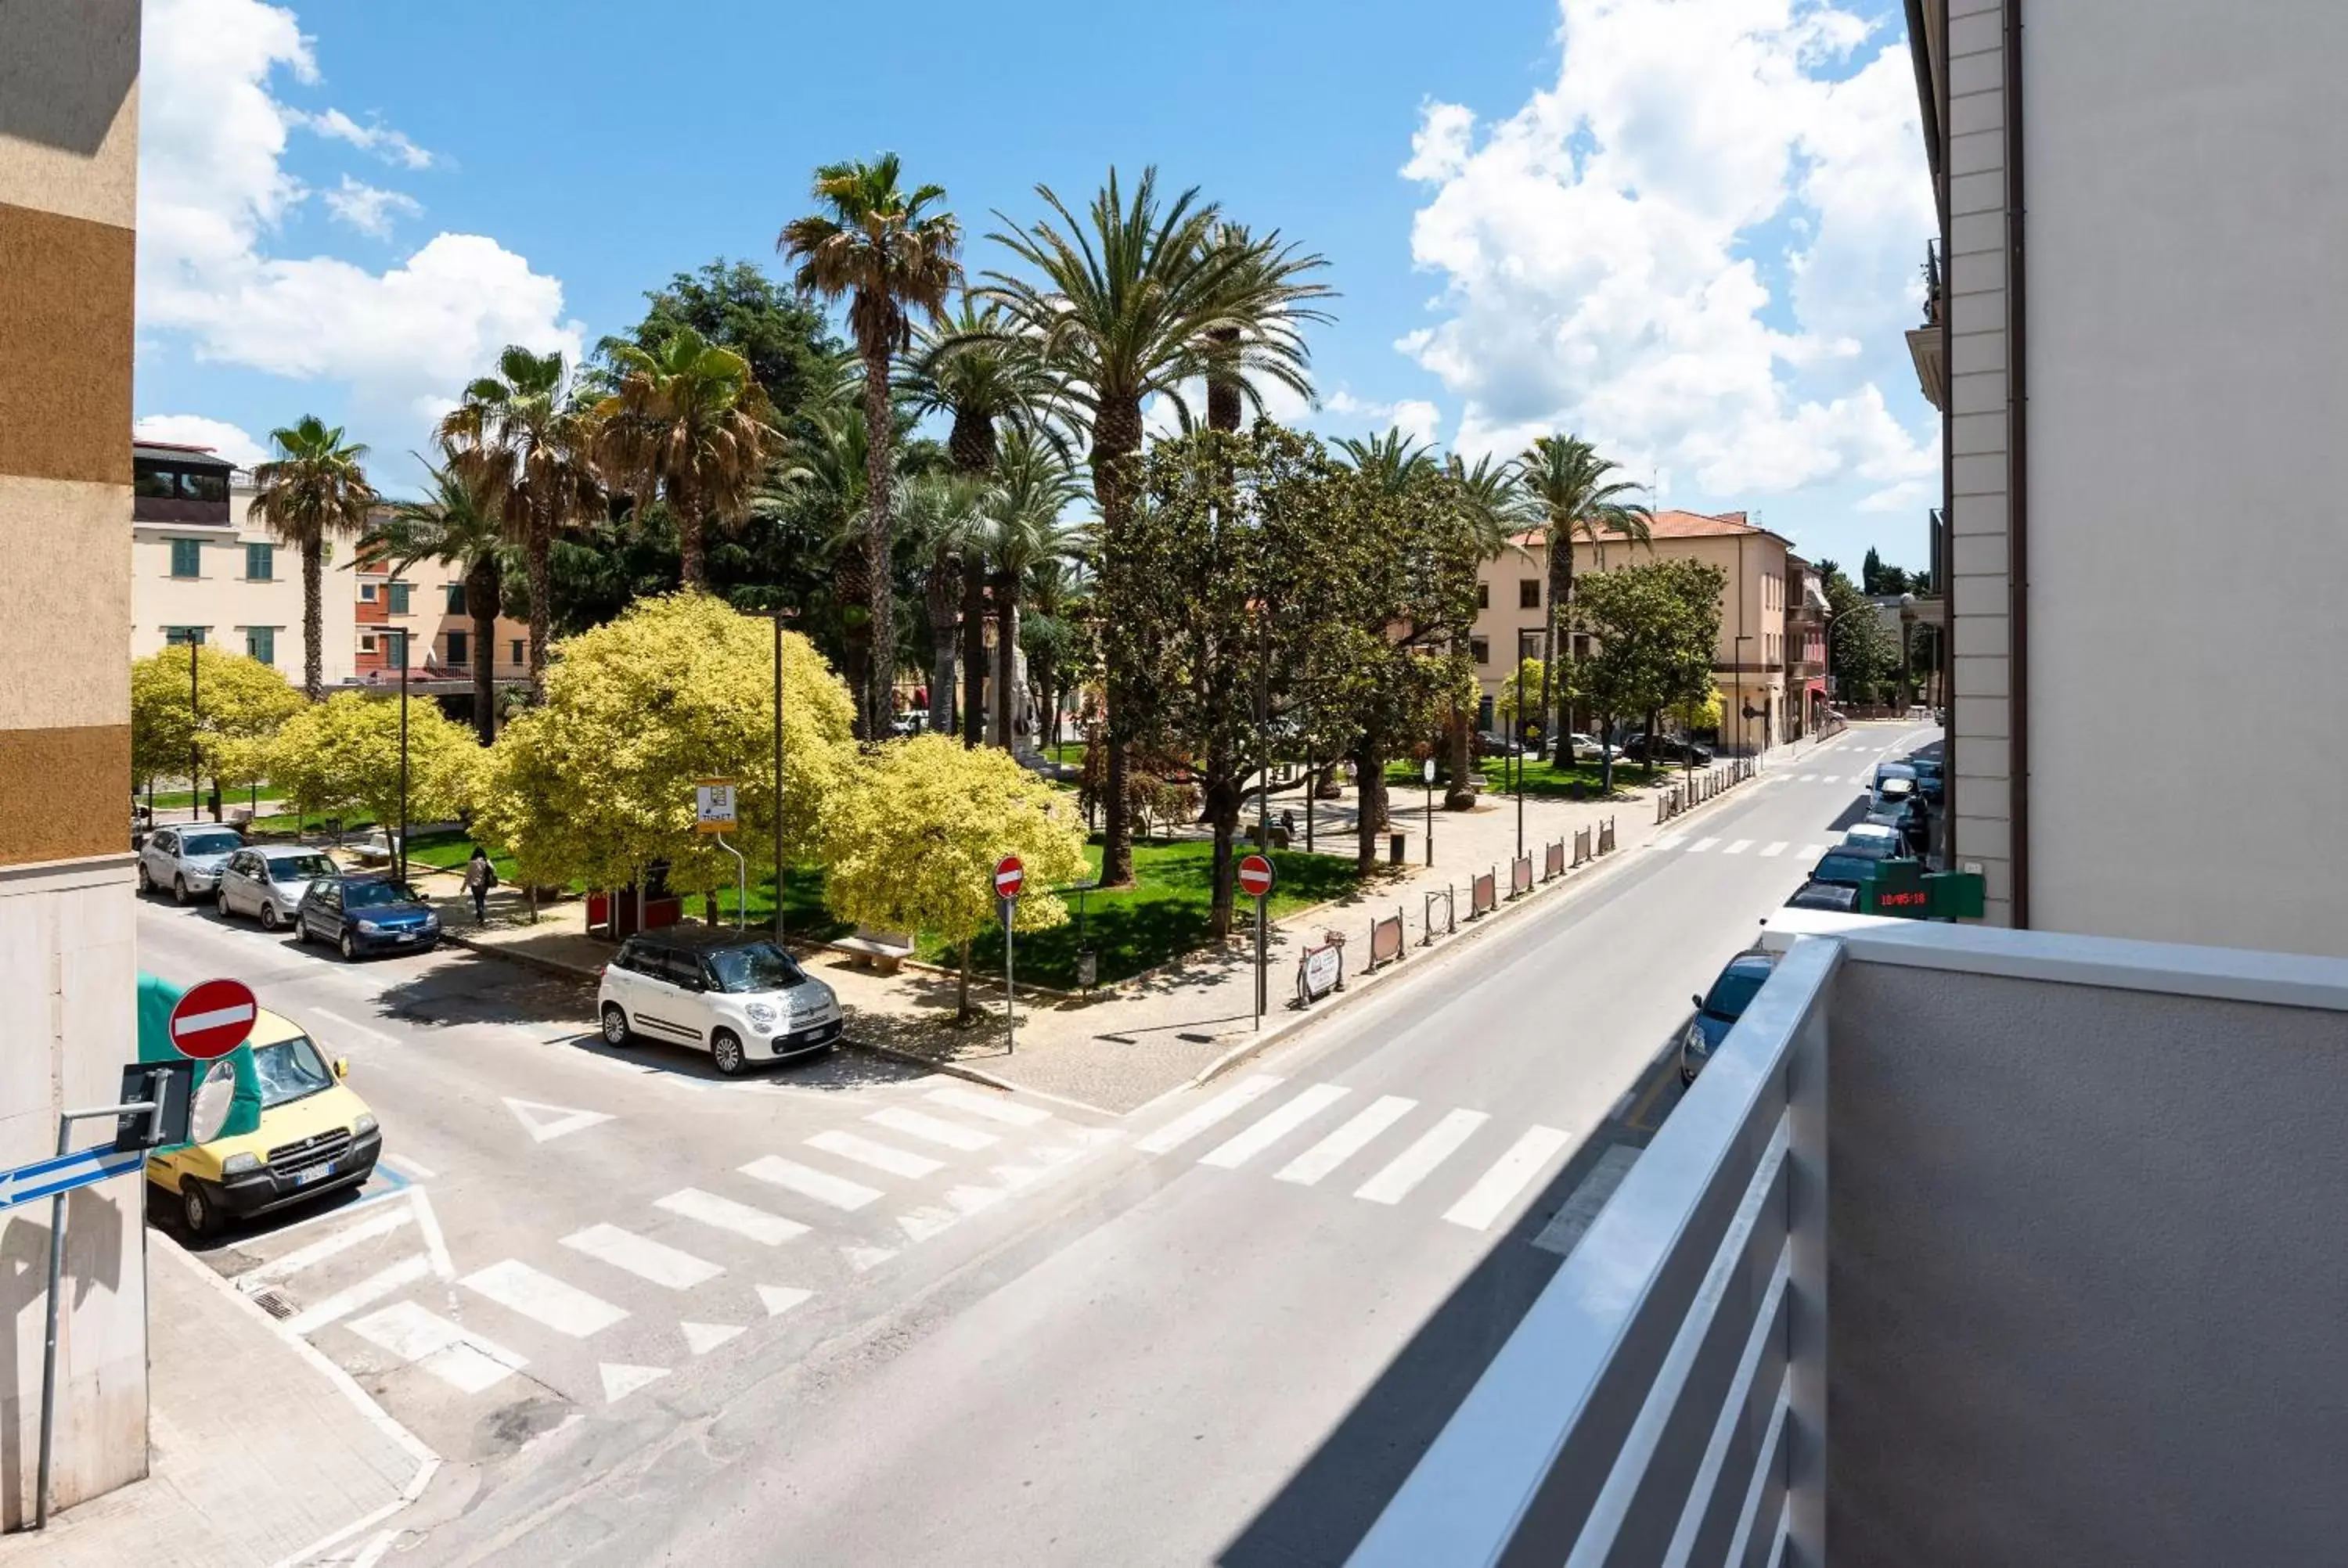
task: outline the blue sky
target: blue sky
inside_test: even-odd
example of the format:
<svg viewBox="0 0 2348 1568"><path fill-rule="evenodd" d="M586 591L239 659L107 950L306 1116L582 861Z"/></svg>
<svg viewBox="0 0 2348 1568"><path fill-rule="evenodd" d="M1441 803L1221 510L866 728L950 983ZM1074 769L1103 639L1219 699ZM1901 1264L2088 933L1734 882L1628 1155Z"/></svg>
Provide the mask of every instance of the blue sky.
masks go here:
<svg viewBox="0 0 2348 1568"><path fill-rule="evenodd" d="M770 261L776 230L804 209L814 163L893 148L914 177L942 182L970 231L973 268L996 264L994 210L1033 217L1037 180L1080 202L1111 163L1203 190L1259 230L1276 226L1330 258L1339 320L1313 338L1321 408L1281 411L1333 435L1400 423L1468 450L1514 450L1537 429L1580 429L1680 507L1752 509L1817 553L1920 558L1934 436L1900 343L1931 215L1895 5L1838 9L1794 0L1498 0L1429 12L1389 0L1192 7L1116 16L1063 0L990 13L927 3L871 9L702 3L359 4L353 0L148 0L139 411L150 433L249 443L304 411L343 421L380 452L396 484L436 408L504 342L586 343L636 318L644 290L718 254Z"/></svg>

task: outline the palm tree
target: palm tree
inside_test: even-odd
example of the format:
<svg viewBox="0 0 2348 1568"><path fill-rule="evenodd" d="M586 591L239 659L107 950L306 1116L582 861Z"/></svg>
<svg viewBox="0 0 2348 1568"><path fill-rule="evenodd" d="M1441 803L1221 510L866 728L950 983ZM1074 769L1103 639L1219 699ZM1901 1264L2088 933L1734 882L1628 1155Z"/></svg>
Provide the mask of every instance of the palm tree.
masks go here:
<svg viewBox="0 0 2348 1568"><path fill-rule="evenodd" d="M327 427L316 415L305 415L294 425L271 432L277 457L254 468L256 493L251 508L277 539L301 551L304 579L304 692L311 701L319 701L323 692L323 567L325 549L332 538L362 529L378 497L364 475L367 446L345 441L343 427Z"/></svg>
<svg viewBox="0 0 2348 1568"><path fill-rule="evenodd" d="M1038 743L1048 749L1060 744L1060 711L1065 692L1062 679L1077 634L1075 624L1086 609L1090 586L1081 555L1056 555L1036 561L1029 569L1022 586L1020 646L1027 655L1031 679L1045 715L1045 729Z"/></svg>
<svg viewBox="0 0 2348 1568"><path fill-rule="evenodd" d="M456 453L445 452L441 466L426 465L431 486L423 499L398 501L362 536L358 548L362 558L384 560L397 572L428 559L460 570L470 622L476 729L483 744L493 743L496 734L494 647L504 568L510 546L501 499L486 476L458 462Z"/></svg>
<svg viewBox="0 0 2348 1568"><path fill-rule="evenodd" d="M1066 461L1048 445L1023 430L1013 429L1003 443L996 480L983 502L988 564L987 584L995 606L997 634L994 703L997 743L1007 752L1016 750L1013 709L1021 587L1027 574L1041 563L1073 553L1085 537L1085 529L1062 523L1062 514L1083 492Z"/></svg>
<svg viewBox="0 0 2348 1568"><path fill-rule="evenodd" d="M775 413L740 354L710 343L691 327L679 327L654 350L620 343L612 351L617 388L596 405L598 456L613 487L632 491L640 507L664 499L677 523L684 583L695 590L708 588L705 527L735 519L745 512L782 437L773 425Z"/></svg>
<svg viewBox="0 0 2348 1568"><path fill-rule="evenodd" d="M870 663L872 581L864 527L869 446L863 410L851 405L819 408L811 416L813 436L793 444L774 464L760 495L761 503L780 508L790 505L796 493L811 498L811 519L827 537L831 597L838 620L847 676L853 691L863 693Z"/></svg>
<svg viewBox="0 0 2348 1568"><path fill-rule="evenodd" d="M1319 261L1271 240L1218 243L1219 208L1200 200L1195 188L1162 204L1152 168L1128 198L1113 168L1081 221L1046 185L1036 189L1051 215L1024 229L1008 222L993 235L1033 277L990 270L983 295L1001 305L1015 331L1030 339L1061 381L1089 436L1091 475L1101 522L1105 569L1112 572L1132 500L1130 461L1142 449L1142 404L1152 395L1166 395L1187 418L1181 387L1209 374L1251 388L1256 376L1310 395L1302 325L1323 318L1306 302L1326 291L1298 281L1298 273ZM1128 764L1120 674L1107 671L1107 809L1101 880L1115 886L1132 880L1131 825L1125 812ZM1241 333L1234 345L1213 335L1231 328Z"/></svg>
<svg viewBox="0 0 2348 1568"><path fill-rule="evenodd" d="M829 298L850 296L849 324L865 369L865 425L875 435L867 455L868 544L875 663L864 698L864 727L868 739L885 736L893 708L894 659L891 478L894 429L891 400L891 359L911 346L911 311L939 316L959 274L960 226L950 213L924 211L945 197L942 186L923 185L906 194L900 187L901 160L891 152L874 160L831 163L817 169L813 195L826 210L794 220L779 234L777 247L798 261L797 285Z"/></svg>
<svg viewBox="0 0 2348 1568"><path fill-rule="evenodd" d="M953 470L921 477L899 492L902 530L915 539L927 560L923 584L924 602L931 626L932 655L929 724L932 732L945 733L951 729L954 706L953 688L957 660L956 631L963 614L965 579L979 583L984 542L983 508L987 488L983 477Z"/></svg>
<svg viewBox="0 0 2348 1568"><path fill-rule="evenodd" d="M452 465L484 487L522 553L529 592L529 670L533 701L542 701L551 630L551 541L559 530L598 516L604 496L593 460L595 435L589 404L559 351L538 354L520 345L509 345L499 356L498 374L470 382L458 408L443 418L438 430Z"/></svg>
<svg viewBox="0 0 2348 1568"><path fill-rule="evenodd" d="M1369 479L1386 494L1399 494L1417 479L1439 471L1431 452L1393 425L1386 433L1365 439L1347 437L1336 441L1344 464Z"/></svg>
<svg viewBox="0 0 2348 1568"><path fill-rule="evenodd" d="M1601 565L1606 537L1643 544L1650 543L1652 513L1648 507L1623 499L1640 487L1629 481L1609 479L1620 466L1599 456L1589 443L1573 436L1539 436L1518 460L1527 512L1545 531L1549 560L1549 589L1540 712L1545 724L1551 714L1552 671L1566 667L1561 632L1570 610L1574 545L1583 539L1594 545ZM1555 686L1559 708L1563 709L1568 683L1560 680ZM1565 725L1560 722L1551 727L1550 740L1560 740ZM1558 753L1570 759L1570 749Z"/></svg>
<svg viewBox="0 0 2348 1568"><path fill-rule="evenodd" d="M1455 452L1446 456L1445 468L1475 540L1478 560L1493 558L1510 547L1511 538L1524 521L1523 502L1514 462L1495 463L1488 454L1471 467ZM1475 799L1468 781L1472 763L1471 718L1455 712L1449 718L1450 787L1446 799L1447 810L1471 809Z"/></svg>

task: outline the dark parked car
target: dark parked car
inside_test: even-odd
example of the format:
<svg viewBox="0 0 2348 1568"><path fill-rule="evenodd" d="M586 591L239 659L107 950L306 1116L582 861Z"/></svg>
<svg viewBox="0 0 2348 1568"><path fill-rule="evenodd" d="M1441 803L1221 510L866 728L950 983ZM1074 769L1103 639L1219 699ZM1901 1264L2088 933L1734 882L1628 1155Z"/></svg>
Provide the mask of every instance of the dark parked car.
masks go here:
<svg viewBox="0 0 2348 1568"><path fill-rule="evenodd" d="M1857 911L1859 889L1855 885L1812 880L1807 882L1787 900L1787 907L1820 909L1832 912L1853 913Z"/></svg>
<svg viewBox="0 0 2348 1568"><path fill-rule="evenodd" d="M1478 739L1483 755L1513 756L1521 754L1523 748L1521 744L1500 732L1487 730L1478 733Z"/></svg>
<svg viewBox="0 0 2348 1568"><path fill-rule="evenodd" d="M437 945L441 927L437 914L407 886L380 876L323 877L313 883L295 911L294 931L298 941L324 940L337 948L345 960L386 952L428 952Z"/></svg>
<svg viewBox="0 0 2348 1568"><path fill-rule="evenodd" d="M1654 743L1654 761L1660 764L1678 765L1710 766L1715 760L1714 752L1701 743L1658 736ZM1622 755L1630 761L1642 764L1650 762L1647 737L1643 733L1632 737L1622 748Z"/></svg>
<svg viewBox="0 0 2348 1568"><path fill-rule="evenodd" d="M1813 884L1825 883L1856 887L1872 877L1877 862L1849 852L1839 845L1825 854L1812 869L1810 879Z"/></svg>
<svg viewBox="0 0 2348 1568"><path fill-rule="evenodd" d="M1681 1043L1681 1071L1684 1081L1690 1083L1723 1041L1770 974L1776 960L1775 954L1757 950L1740 953L1723 968L1707 992L1694 999L1697 1011L1683 1033Z"/></svg>
<svg viewBox="0 0 2348 1568"><path fill-rule="evenodd" d="M1944 801L1945 781L1942 760L1936 758L1910 757L1908 764L1915 771L1919 792L1929 804L1937 807Z"/></svg>

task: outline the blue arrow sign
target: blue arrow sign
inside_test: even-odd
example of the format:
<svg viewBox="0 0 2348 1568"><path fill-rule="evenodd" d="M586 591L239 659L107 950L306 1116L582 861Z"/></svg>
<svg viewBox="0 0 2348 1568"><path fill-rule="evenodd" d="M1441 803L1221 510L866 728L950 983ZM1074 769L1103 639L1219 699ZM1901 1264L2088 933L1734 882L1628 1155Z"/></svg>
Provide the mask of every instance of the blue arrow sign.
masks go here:
<svg viewBox="0 0 2348 1568"><path fill-rule="evenodd" d="M118 1153L108 1148L96 1148L29 1164L0 1173L0 1210L94 1184L139 1169L147 1158L143 1151Z"/></svg>

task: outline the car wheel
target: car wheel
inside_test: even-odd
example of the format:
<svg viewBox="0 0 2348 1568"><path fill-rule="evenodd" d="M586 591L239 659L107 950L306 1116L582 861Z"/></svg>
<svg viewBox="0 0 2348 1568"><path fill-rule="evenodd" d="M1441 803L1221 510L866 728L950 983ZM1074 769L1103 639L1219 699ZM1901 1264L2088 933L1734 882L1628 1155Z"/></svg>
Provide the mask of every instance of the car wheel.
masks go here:
<svg viewBox="0 0 2348 1568"><path fill-rule="evenodd" d="M747 1069L748 1061L739 1039L729 1030L718 1030L712 1037L713 1060L720 1074L730 1077L739 1076Z"/></svg>
<svg viewBox="0 0 2348 1568"><path fill-rule="evenodd" d="M203 1184L195 1177L183 1178L180 1192L180 1216L185 1228L192 1236L210 1237L219 1235L224 1222L216 1203Z"/></svg>
<svg viewBox="0 0 2348 1568"><path fill-rule="evenodd" d="M215 903L218 915L224 921L230 918L233 912L227 891L224 886L215 893Z"/></svg>
<svg viewBox="0 0 2348 1568"><path fill-rule="evenodd" d="M359 955L354 937L346 931L340 938L339 948L341 955L345 961L355 962Z"/></svg>
<svg viewBox="0 0 2348 1568"><path fill-rule="evenodd" d="M283 923L274 903L264 900L260 908L260 923L264 930L273 933L280 929Z"/></svg>
<svg viewBox="0 0 2348 1568"><path fill-rule="evenodd" d="M172 894L175 904L181 907L187 906L191 899L184 876L175 876L172 887Z"/></svg>
<svg viewBox="0 0 2348 1568"><path fill-rule="evenodd" d="M136 866L136 884L139 894L142 896L151 896L154 891L154 886L149 868L142 858Z"/></svg>
<svg viewBox="0 0 2348 1568"><path fill-rule="evenodd" d="M633 1034L623 1010L617 1004L606 1003L601 1012L602 1037L605 1043L613 1047L624 1047L632 1043Z"/></svg>

